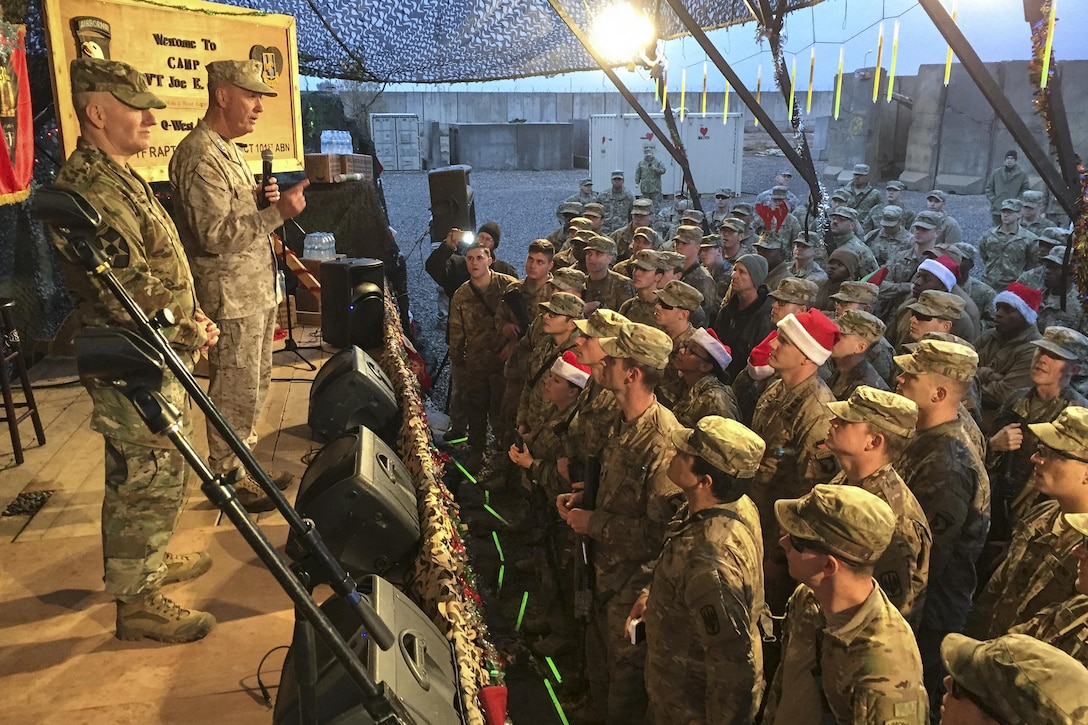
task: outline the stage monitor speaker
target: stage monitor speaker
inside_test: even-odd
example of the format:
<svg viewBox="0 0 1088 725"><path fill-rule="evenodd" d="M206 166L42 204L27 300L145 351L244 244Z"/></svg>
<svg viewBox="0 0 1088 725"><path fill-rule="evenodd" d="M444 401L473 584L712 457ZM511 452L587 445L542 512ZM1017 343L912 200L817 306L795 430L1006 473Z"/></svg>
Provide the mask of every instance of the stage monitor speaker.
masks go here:
<svg viewBox="0 0 1088 725"><path fill-rule="evenodd" d="M336 560L354 577L377 573L399 581L416 557L420 535L420 525L414 485L410 475L398 456L369 429L360 426L330 442L319 451L309 465L301 481L295 504L300 515L313 521L324 542ZM293 531L289 536L286 551L296 561L306 554Z"/></svg>
<svg viewBox="0 0 1088 725"><path fill-rule="evenodd" d="M321 303L322 341L336 348L346 348L353 343L368 349L373 349L382 345L381 323L384 318L384 267L381 260L365 258L327 260L321 263Z"/></svg>
<svg viewBox="0 0 1088 725"><path fill-rule="evenodd" d="M310 391L308 422L311 428L326 440L330 440L355 427L363 425L375 432L389 445L394 445L401 425L401 413L392 384L375 360L360 348L353 346L337 353L325 362L314 378Z"/></svg>
<svg viewBox="0 0 1088 725"><path fill-rule="evenodd" d="M359 581L360 589L395 636L397 642L387 651L380 650L365 633L353 608L335 596L320 606L376 683L384 682L400 699L418 725L457 725L463 723L458 678L452 646L424 613L405 595L388 582L375 575ZM316 722L324 725L373 724L361 703L362 697L356 685L319 637L315 637L316 671ZM293 725L299 722L299 694L294 662L303 655L297 642L292 642L284 663L273 715L275 725Z"/></svg>
<svg viewBox="0 0 1088 725"><path fill-rule="evenodd" d="M428 182L432 216L430 232L432 242L442 242L450 230L455 227L464 231L476 232L474 193L469 183L470 165L453 165L432 170L428 174Z"/></svg>

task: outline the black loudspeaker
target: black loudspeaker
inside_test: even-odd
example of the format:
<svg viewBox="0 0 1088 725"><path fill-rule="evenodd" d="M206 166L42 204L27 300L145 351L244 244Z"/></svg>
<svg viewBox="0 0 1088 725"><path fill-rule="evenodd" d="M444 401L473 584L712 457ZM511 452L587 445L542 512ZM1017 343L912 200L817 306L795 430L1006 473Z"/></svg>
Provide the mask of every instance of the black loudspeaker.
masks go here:
<svg viewBox="0 0 1088 725"><path fill-rule="evenodd" d="M324 542L337 561L354 577L377 573L399 581L415 556L420 536L420 528L415 489L410 475L398 456L370 430L360 426L333 440L320 450L309 465L301 481L295 504L300 515L313 521ZM293 532L289 535L286 552L296 561L305 554Z"/></svg>
<svg viewBox="0 0 1088 725"><path fill-rule="evenodd" d="M333 347L346 348L353 343L368 350L382 346L382 324L384 317L384 268L381 260L364 258L323 261L321 267L321 298L322 340Z"/></svg>
<svg viewBox="0 0 1088 725"><path fill-rule="evenodd" d="M390 650L384 652L366 636L352 607L335 596L320 606L376 683L384 682L401 700L418 725L457 725L465 722L461 712L457 674L452 647L441 633L416 605L392 585L379 577L371 576L359 581L360 589L395 636L396 642ZM360 703L362 698L357 687L320 638L316 638L316 723L346 725L351 724L372 725L373 721ZM275 725L293 725L299 722L299 697L295 666L296 658L303 656L293 641L285 660L273 716Z"/></svg>
<svg viewBox="0 0 1088 725"><path fill-rule="evenodd" d="M401 425L401 413L392 384L375 360L360 348L353 346L339 352L325 362L314 378L310 392L308 422L311 428L326 440L330 440L351 429L362 425L377 433L387 444L394 445Z"/></svg>
<svg viewBox="0 0 1088 725"><path fill-rule="evenodd" d="M432 219L430 229L432 242L442 242L450 230L455 227L464 231L476 232L476 224L474 194L469 182L470 166L461 164L435 169L428 173L428 180Z"/></svg>

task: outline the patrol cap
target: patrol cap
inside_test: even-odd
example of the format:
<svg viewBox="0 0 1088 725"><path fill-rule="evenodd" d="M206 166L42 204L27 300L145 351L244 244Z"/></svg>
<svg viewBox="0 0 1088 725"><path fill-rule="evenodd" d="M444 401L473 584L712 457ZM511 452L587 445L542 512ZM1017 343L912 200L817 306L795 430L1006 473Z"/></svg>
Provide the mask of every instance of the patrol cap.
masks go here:
<svg viewBox="0 0 1088 725"><path fill-rule="evenodd" d="M853 423L868 423L884 430L900 436L909 437L913 435L916 429L918 414L917 404L902 395L863 385L856 388L847 401L834 401L827 404L832 414L839 419Z"/></svg>
<svg viewBox="0 0 1088 725"><path fill-rule="evenodd" d="M930 331L923 334L921 340L939 340L960 345L976 352L975 346L965 339L949 332ZM915 342L913 343L907 343L902 346L910 352L916 349L919 343Z"/></svg>
<svg viewBox="0 0 1088 725"><path fill-rule="evenodd" d="M753 207L751 203L745 202L740 202L732 205L732 212L736 215L741 215L749 217L753 215Z"/></svg>
<svg viewBox="0 0 1088 725"><path fill-rule="evenodd" d="M969 382L975 375L978 365L978 354L970 348L957 343L931 339L922 339L910 354L896 355L893 359L900 369L909 374L919 375L924 374L938 374L962 382Z"/></svg>
<svg viewBox="0 0 1088 725"><path fill-rule="evenodd" d="M672 280L657 292L657 300L672 307L684 309L693 312L698 309L703 300L703 295L696 288L679 280Z"/></svg>
<svg viewBox="0 0 1088 725"><path fill-rule="evenodd" d="M792 169L787 167L779 171L779 175L787 177L792 178L794 174Z"/></svg>
<svg viewBox="0 0 1088 725"><path fill-rule="evenodd" d="M743 220L736 217L727 217L720 223L720 229L725 229L743 234L747 229L747 223ZM734 205L734 211L736 211L736 207Z"/></svg>
<svg viewBox="0 0 1088 725"><path fill-rule="evenodd" d="M854 175L868 175L870 172L870 166L866 164L859 164L854 165L853 172Z"/></svg>
<svg viewBox="0 0 1088 725"><path fill-rule="evenodd" d="M872 564L877 561L890 542L896 523L895 514L885 501L859 487L823 484L816 484L810 493L798 499L781 499L775 502L775 515L780 526L790 535L816 543L833 555L856 564Z"/></svg>
<svg viewBox="0 0 1088 725"><path fill-rule="evenodd" d="M587 251L591 250L614 256L617 252L616 242L609 237L602 235L596 235L589 240L586 246Z"/></svg>
<svg viewBox="0 0 1088 725"><path fill-rule="evenodd" d="M604 214L604 206L597 202L590 202L584 205L582 213L584 217L595 216L603 218Z"/></svg>
<svg viewBox="0 0 1088 725"><path fill-rule="evenodd" d="M700 245L700 249L711 248L723 248L723 242L720 236L715 234L703 236Z"/></svg>
<svg viewBox="0 0 1088 725"><path fill-rule="evenodd" d="M724 188L717 188L714 194L715 198L731 198L732 194L731 190Z"/></svg>
<svg viewBox="0 0 1088 725"><path fill-rule="evenodd" d="M615 337L600 338L599 343L606 354L614 358L630 358L638 363L662 370L667 364L673 348L672 341L668 334L661 330L644 324L630 322L623 325Z"/></svg>
<svg viewBox="0 0 1088 725"><path fill-rule="evenodd" d="M636 228L632 236L632 238L641 236L655 248L659 247L661 243L660 235L651 227L642 226Z"/></svg>
<svg viewBox="0 0 1088 725"><path fill-rule="evenodd" d="M829 216L837 216L849 219L856 222L857 220L857 212L854 208L847 206L840 206L830 211Z"/></svg>
<svg viewBox="0 0 1088 725"><path fill-rule="evenodd" d="M1067 246L1063 245L1059 245L1053 247L1047 255L1042 258L1042 261L1050 262L1059 265L1059 266L1064 265L1067 251Z"/></svg>
<svg viewBox="0 0 1088 725"><path fill-rule="evenodd" d="M686 256L673 251L662 250L658 252L658 260L659 264L658 269L666 271L673 270L682 270L686 263Z"/></svg>
<svg viewBox="0 0 1088 725"><path fill-rule="evenodd" d="M672 432L672 442L678 450L703 460L716 469L740 479L749 479L754 477L765 451L765 443L762 438L742 424L734 420L711 414L700 419L694 428L681 428Z"/></svg>
<svg viewBox="0 0 1088 725"><path fill-rule="evenodd" d="M643 249L632 255L630 265L637 268L649 271L656 271L660 265L658 252L651 249Z"/></svg>
<svg viewBox="0 0 1088 725"><path fill-rule="evenodd" d="M538 303L541 310L549 311L555 314L565 316L572 318L580 318L584 311L585 304L582 299L568 292L555 292L548 300Z"/></svg>
<svg viewBox="0 0 1088 725"><path fill-rule="evenodd" d="M773 291L768 295L777 300L807 306L811 306L819 291L819 286L810 280L792 277L788 277L781 280Z"/></svg>
<svg viewBox="0 0 1088 725"><path fill-rule="evenodd" d="M678 242L682 243L698 245L702 243L702 228L697 226L685 224L679 227L675 235L671 240L674 244Z"/></svg>
<svg viewBox="0 0 1088 725"><path fill-rule="evenodd" d="M776 250L788 251L791 245L782 233L765 230L759 237L753 246L767 249Z"/></svg>
<svg viewBox="0 0 1088 725"><path fill-rule="evenodd" d="M1053 240L1053 243L1064 244L1068 241L1069 236L1069 232L1067 229L1060 227L1047 227L1042 231L1041 238L1049 240Z"/></svg>
<svg viewBox="0 0 1088 725"><path fill-rule="evenodd" d="M854 335L861 338L871 345L877 341L884 333L886 329L885 323L873 314L860 310L850 309L837 316L835 321L843 335Z"/></svg>
<svg viewBox="0 0 1088 725"><path fill-rule="evenodd" d="M592 178L586 177L587 178L583 178L580 182L580 186L592 186L593 182Z"/></svg>
<svg viewBox="0 0 1088 725"><path fill-rule="evenodd" d="M893 227L899 224L902 218L903 212L902 207L895 205L887 205L883 207L880 219L880 225L886 227Z"/></svg>
<svg viewBox="0 0 1088 725"><path fill-rule="evenodd" d="M159 109L165 108L167 104L149 91L144 75L133 67L120 61L84 57L73 60L70 65L70 80L73 94L87 92L108 92L121 102L133 108L143 110L154 108Z"/></svg>
<svg viewBox="0 0 1088 725"><path fill-rule="evenodd" d="M1075 455L1077 460L1088 464L1088 409L1078 406L1069 406L1062 411L1054 421L1034 424L1028 424L1028 428L1046 445L1053 449Z"/></svg>
<svg viewBox="0 0 1088 725"><path fill-rule="evenodd" d="M209 62L206 66L207 70L209 87L214 87L227 83L232 84L242 89L271 97L277 97L277 92L262 80L262 66L259 60L248 59L246 60L226 60Z"/></svg>
<svg viewBox="0 0 1088 725"><path fill-rule="evenodd" d="M1052 725L1056 723L1083 722L1088 708L1088 669L1068 654L1031 636L1024 634L1008 634L985 642L957 633L950 633L941 643L941 658L951 678L976 697L1003 722L1021 725Z"/></svg>
<svg viewBox="0 0 1088 725"><path fill-rule="evenodd" d="M681 213L680 218L681 222L685 222L692 223L696 225L701 225L705 217L704 213L701 211L693 209L689 209Z"/></svg>
<svg viewBox="0 0 1088 725"><path fill-rule="evenodd" d="M586 319L575 320L575 326L583 335L594 338L611 337L617 336L622 325L629 323L628 319L616 311L605 308L598 308Z"/></svg>
<svg viewBox="0 0 1088 725"><path fill-rule="evenodd" d="M918 213L911 227L919 227L925 229L936 229L942 223L942 216L938 213L927 210Z"/></svg>
<svg viewBox="0 0 1088 725"><path fill-rule="evenodd" d="M939 189L935 189L930 191L927 195L927 199L931 198L936 199L939 201L946 201L947 195L945 191Z"/></svg>
<svg viewBox="0 0 1088 725"><path fill-rule="evenodd" d="M571 229L568 234L568 240L571 246L577 246L580 250L585 248L585 246L597 233L590 229Z"/></svg>
<svg viewBox="0 0 1088 725"><path fill-rule="evenodd" d="M1022 206L1036 208L1044 202L1044 196L1041 191L1033 190L1027 190L1022 193L1021 198Z"/></svg>
<svg viewBox="0 0 1088 725"><path fill-rule="evenodd" d="M781 185L777 185L771 188L771 198L780 200L788 198L788 187Z"/></svg>
<svg viewBox="0 0 1088 725"><path fill-rule="evenodd" d="M654 152L654 148L653 144L648 143L643 145L643 149L644 153L650 152Z"/></svg>
<svg viewBox="0 0 1088 725"><path fill-rule="evenodd" d="M830 199L846 203L852 202L852 195L849 191L840 188L836 190L831 194Z"/></svg>
<svg viewBox="0 0 1088 725"><path fill-rule="evenodd" d="M1078 331L1062 326L1050 326L1045 329L1041 338L1030 343L1063 359L1074 361L1088 361L1088 337Z"/></svg>
<svg viewBox="0 0 1088 725"><path fill-rule="evenodd" d="M907 189L904 183L898 180L892 180L886 183L886 189L891 190L896 190L903 191Z"/></svg>
<svg viewBox="0 0 1088 725"><path fill-rule="evenodd" d="M871 304L875 302L879 293L879 287L871 283L858 281L848 281L841 282L838 292L830 296L831 299L841 302L854 303Z"/></svg>
<svg viewBox="0 0 1088 725"><path fill-rule="evenodd" d="M640 197L633 202L630 213L632 215L638 214L643 215L653 213L653 203L651 199Z"/></svg>
<svg viewBox="0 0 1088 725"><path fill-rule="evenodd" d="M558 289L563 291L580 290L584 289L587 274L573 267L563 267L553 271L549 283Z"/></svg>
<svg viewBox="0 0 1088 725"><path fill-rule="evenodd" d="M1022 202L1018 199L1009 198L1002 201L1001 208L1002 211L1009 210L1016 212L1020 212L1022 209Z"/></svg>
<svg viewBox="0 0 1088 725"><path fill-rule="evenodd" d="M575 217L579 216L582 213L583 207L580 202L573 201L569 201L562 204L559 209L559 213L564 215L569 214Z"/></svg>
<svg viewBox="0 0 1088 725"><path fill-rule="evenodd" d="M965 304L964 300L955 294L934 290L924 290L913 303L907 305L907 309L932 318L937 318L954 322L960 319L964 309Z"/></svg>
<svg viewBox="0 0 1088 725"><path fill-rule="evenodd" d="M621 168L613 171L611 175L611 179L615 179L617 178L624 179L624 172Z"/></svg>
<svg viewBox="0 0 1088 725"><path fill-rule="evenodd" d="M567 229L586 230L592 230L592 222L587 217L581 216L575 216L566 225Z"/></svg>

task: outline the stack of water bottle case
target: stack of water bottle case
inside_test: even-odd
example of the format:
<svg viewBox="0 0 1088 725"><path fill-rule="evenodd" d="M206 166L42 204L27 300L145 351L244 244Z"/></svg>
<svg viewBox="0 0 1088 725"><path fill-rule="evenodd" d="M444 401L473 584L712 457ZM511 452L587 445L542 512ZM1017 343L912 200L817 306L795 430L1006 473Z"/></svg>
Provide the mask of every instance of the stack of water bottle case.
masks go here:
<svg viewBox="0 0 1088 725"><path fill-rule="evenodd" d="M312 183L340 183L348 181L360 181L373 182L373 159L368 155L354 153L353 141L349 131L327 130L321 132L321 154L305 154L305 168L307 176Z"/></svg>

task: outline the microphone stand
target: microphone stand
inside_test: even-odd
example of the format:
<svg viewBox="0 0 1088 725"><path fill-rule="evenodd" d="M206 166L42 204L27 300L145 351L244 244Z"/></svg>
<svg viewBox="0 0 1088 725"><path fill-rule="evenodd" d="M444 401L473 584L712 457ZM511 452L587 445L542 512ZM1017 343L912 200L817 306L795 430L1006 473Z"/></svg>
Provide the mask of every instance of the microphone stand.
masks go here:
<svg viewBox="0 0 1088 725"><path fill-rule="evenodd" d="M293 328L290 295L287 291L285 277L284 294L284 299L286 318L286 326L287 336L284 340L284 347L278 350L274 350L272 354L287 352L293 353L312 371L317 371L316 366L301 353L301 349L322 349L318 346L302 348L293 337ZM280 226L280 232L282 253L278 260L282 265L283 272L285 276L289 271L287 260L287 247L286 222ZM295 297L297 301L297 287Z"/></svg>
<svg viewBox="0 0 1088 725"><path fill-rule="evenodd" d="M152 321L113 274L109 259L97 243L98 237L112 232L95 208L79 194L47 186L36 193L31 213L49 225L68 242L77 259L118 301L135 323L136 335L162 357L156 363L169 369L278 509L308 552L306 561L320 568L313 581L328 583L339 597L352 606L373 642L383 650L389 650L396 642L392 632L357 588L356 583L327 549L312 521L299 516L205 392L160 330L175 323L169 310L158 311ZM296 623L296 631L305 627L301 642L310 648L300 656L300 718L309 723L317 723L312 627L322 639L360 691L363 706L377 725L415 725L415 720L386 682L375 683L350 647L311 597L309 577L294 573L235 497L233 486L222 476L215 476L180 433L175 413L158 392L137 388L127 391L141 416L155 432L165 433L202 478L202 490L229 518L295 604L296 615L301 614L305 621Z"/></svg>

